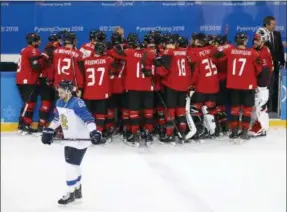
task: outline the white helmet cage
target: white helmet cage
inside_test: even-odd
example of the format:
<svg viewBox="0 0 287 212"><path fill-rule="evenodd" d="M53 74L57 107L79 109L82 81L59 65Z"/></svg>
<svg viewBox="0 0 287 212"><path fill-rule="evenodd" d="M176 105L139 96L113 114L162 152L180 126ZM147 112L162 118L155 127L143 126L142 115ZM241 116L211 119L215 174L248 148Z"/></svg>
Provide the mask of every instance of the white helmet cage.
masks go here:
<svg viewBox="0 0 287 212"><path fill-rule="evenodd" d="M261 38L261 41L265 43L265 42L269 41L269 33L267 29L263 27L261 27L257 29L256 34L259 34Z"/></svg>

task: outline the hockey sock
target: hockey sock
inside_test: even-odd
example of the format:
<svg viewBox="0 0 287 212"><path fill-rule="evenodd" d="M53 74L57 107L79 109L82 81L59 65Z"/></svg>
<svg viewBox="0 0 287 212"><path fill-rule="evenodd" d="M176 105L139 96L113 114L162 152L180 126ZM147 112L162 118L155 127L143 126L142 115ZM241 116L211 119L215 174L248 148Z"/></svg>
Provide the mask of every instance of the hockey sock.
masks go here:
<svg viewBox="0 0 287 212"><path fill-rule="evenodd" d="M176 108L176 114L177 120L179 124L179 129L182 133L186 133L187 127L186 119L185 114L185 108Z"/></svg>
<svg viewBox="0 0 287 212"><path fill-rule="evenodd" d="M103 114L93 114L94 117L96 122L97 128L98 131L103 132L105 124L105 115Z"/></svg>
<svg viewBox="0 0 287 212"><path fill-rule="evenodd" d="M29 125L29 127L32 123L32 120L34 108L36 104L35 102L27 102L24 109L23 114L22 112L23 121L25 125Z"/></svg>
<svg viewBox="0 0 287 212"><path fill-rule="evenodd" d="M136 134L137 133L139 129L140 119L139 115L139 111L129 111L129 116L131 128L131 132L134 134Z"/></svg>
<svg viewBox="0 0 287 212"><path fill-rule="evenodd" d="M247 107L243 106L243 110L242 121L241 119L242 123L242 129L248 130L250 126L251 119L252 113L252 107Z"/></svg>
<svg viewBox="0 0 287 212"><path fill-rule="evenodd" d="M82 178L81 174L77 179L77 182L75 188L78 189L80 188L81 182L81 176Z"/></svg>
<svg viewBox="0 0 287 212"><path fill-rule="evenodd" d="M129 111L126 109L122 109L122 119L123 123L122 121L123 127L125 129L130 130L129 117Z"/></svg>
<svg viewBox="0 0 287 212"><path fill-rule="evenodd" d="M240 110L240 106L232 106L231 109L231 129L238 128L239 128L239 120Z"/></svg>
<svg viewBox="0 0 287 212"><path fill-rule="evenodd" d="M168 110L167 108L166 117L166 134L169 136L173 135L174 131L174 126L175 112L175 108L169 108Z"/></svg>
<svg viewBox="0 0 287 212"><path fill-rule="evenodd" d="M146 109L142 112L144 112L144 126L145 130L146 130L150 133L152 132L153 126L153 109Z"/></svg>
<svg viewBox="0 0 287 212"><path fill-rule="evenodd" d="M108 112L105 123L105 129L109 129L113 127L114 129L115 125L115 116L114 109L108 109Z"/></svg>
<svg viewBox="0 0 287 212"><path fill-rule="evenodd" d="M165 114L164 113L165 111L163 107L157 107L158 124L161 126L164 126L165 124Z"/></svg>
<svg viewBox="0 0 287 212"><path fill-rule="evenodd" d="M68 191L70 192L74 192L75 189L77 185L77 183L82 179L78 177L81 175L79 175L80 171L80 166L71 164L70 163L66 163L66 183L68 187Z"/></svg>
<svg viewBox="0 0 287 212"><path fill-rule="evenodd" d="M45 126L47 122L49 117L49 113L51 108L51 102L49 101L45 101L45 100L41 102L41 105L39 113L39 119L40 117L39 123L41 126Z"/></svg>

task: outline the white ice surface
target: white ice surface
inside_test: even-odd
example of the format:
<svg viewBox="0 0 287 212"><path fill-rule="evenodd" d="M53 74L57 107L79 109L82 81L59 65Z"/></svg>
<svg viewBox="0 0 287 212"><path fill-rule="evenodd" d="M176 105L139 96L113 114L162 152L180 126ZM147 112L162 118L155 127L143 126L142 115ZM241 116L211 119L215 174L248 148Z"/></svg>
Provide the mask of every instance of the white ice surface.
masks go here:
<svg viewBox="0 0 287 212"><path fill-rule="evenodd" d="M286 212L286 130L271 130L266 138L253 139L242 145L236 145L228 144L227 138L207 142L203 144L189 144L174 147L156 144L148 149L130 147L118 141L105 146L93 146L88 151L82 165L83 175L83 203L60 208L56 202L65 190L65 176L63 146L56 144L49 146L41 144L40 138L29 136L20 136L14 133L2 133L1 138L1 212L56 212L61 211L68 212L72 211L95 212Z"/></svg>

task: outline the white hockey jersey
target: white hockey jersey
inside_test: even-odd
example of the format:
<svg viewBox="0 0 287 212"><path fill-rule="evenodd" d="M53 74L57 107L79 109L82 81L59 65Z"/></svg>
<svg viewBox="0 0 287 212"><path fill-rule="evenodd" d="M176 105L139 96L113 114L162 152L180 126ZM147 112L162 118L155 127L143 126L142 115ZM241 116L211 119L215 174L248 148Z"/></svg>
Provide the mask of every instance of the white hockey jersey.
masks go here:
<svg viewBox="0 0 287 212"><path fill-rule="evenodd" d="M65 140L63 141L63 145L73 147L78 149L82 149L86 148L91 145L91 140L79 141L82 139L90 139L90 132L96 129L95 119L93 117L87 109L84 101L76 97L72 97L67 103L60 99L56 102L56 109L54 118L50 125L50 128L55 129L61 125L63 133ZM66 140L70 138L72 140Z"/></svg>

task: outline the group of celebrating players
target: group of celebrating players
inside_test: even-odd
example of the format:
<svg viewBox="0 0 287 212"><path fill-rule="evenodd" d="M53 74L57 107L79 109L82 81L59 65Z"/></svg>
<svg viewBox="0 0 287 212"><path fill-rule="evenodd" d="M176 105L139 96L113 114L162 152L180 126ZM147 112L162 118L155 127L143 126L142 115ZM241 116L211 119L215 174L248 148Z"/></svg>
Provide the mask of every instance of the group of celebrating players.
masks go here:
<svg viewBox="0 0 287 212"><path fill-rule="evenodd" d="M189 131L195 130L192 139L212 138L228 133L230 128L230 139L240 139L248 140L251 135L266 135L269 123L266 105L269 96L267 86L273 70L272 58L268 48L264 44L268 39L268 32L263 28L259 28L253 39L254 46L247 48L248 36L244 33L237 33L235 37L235 45L228 42L226 36L211 36L200 33L193 33L189 43L186 38L177 34L165 34L155 31L147 32L142 43L136 33L129 33L125 40L123 33L117 31L112 34L109 42L106 41L106 34L98 30L89 32L89 42L76 49L77 39L75 33L65 32L49 35L49 42L42 53L38 48L41 41L40 36L34 33L29 33L26 37L28 46L22 50L16 77L16 82L24 103L19 120L19 130L26 133L41 132L46 127L53 104L57 96L56 86L63 80L70 80L74 86L74 95L83 98L91 114L95 117L97 128L103 135L103 139L107 139L120 132L128 143L133 144L143 139L147 142L153 142L154 135L158 135L160 141L167 143L175 142L175 135L184 141ZM31 128L33 113L38 94L41 96L40 119L37 131ZM190 107L186 107L187 97L191 99ZM230 105L229 112L224 106ZM227 116L230 112L229 121Z"/></svg>

